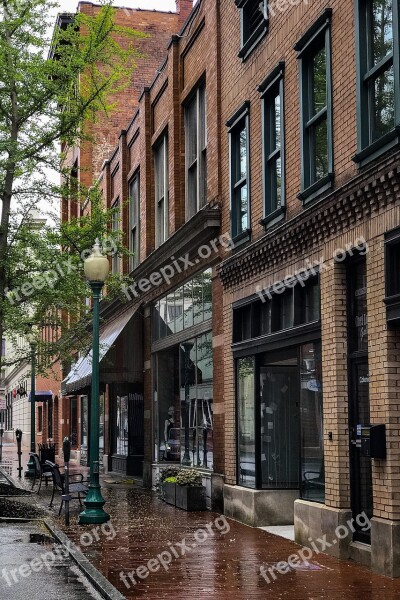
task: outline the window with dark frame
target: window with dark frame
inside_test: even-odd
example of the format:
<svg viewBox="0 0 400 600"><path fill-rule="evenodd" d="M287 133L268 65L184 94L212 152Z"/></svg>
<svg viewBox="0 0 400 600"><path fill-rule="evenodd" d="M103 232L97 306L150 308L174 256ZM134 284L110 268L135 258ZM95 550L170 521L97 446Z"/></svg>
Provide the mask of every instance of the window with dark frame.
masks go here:
<svg viewBox="0 0 400 600"><path fill-rule="evenodd" d="M284 83L283 76L284 64L282 61L259 88L262 100L263 138L264 193L264 218L261 222L265 225L283 214L285 206L285 176L284 153Z"/></svg>
<svg viewBox="0 0 400 600"><path fill-rule="evenodd" d="M136 269L140 262L140 183L140 176L138 172L129 183L129 229L130 233L129 242L129 250L132 254L130 258L130 270Z"/></svg>
<svg viewBox="0 0 400 600"><path fill-rule="evenodd" d="M117 239L118 234L120 226L120 203L118 198L113 204L112 209L113 209L112 220L112 231L115 235L115 239ZM119 269L119 257L117 252L114 252L112 256L112 274L118 273Z"/></svg>
<svg viewBox="0 0 400 600"><path fill-rule="evenodd" d="M236 4L240 10L241 24L241 48L237 56L245 60L262 39L268 31L268 4L267 0L235 0Z"/></svg>
<svg viewBox="0 0 400 600"><path fill-rule="evenodd" d="M185 151L186 173L186 219L190 219L195 214L205 205L207 196L207 143L206 120L206 89L204 84L198 87L190 101L185 108Z"/></svg>
<svg viewBox="0 0 400 600"><path fill-rule="evenodd" d="M400 228L396 228L385 233L385 297L384 301L386 305L386 316L389 324L399 326L400 322Z"/></svg>
<svg viewBox="0 0 400 600"><path fill-rule="evenodd" d="M304 201L310 200L332 187L333 172L332 98L331 51L331 9L326 9L314 25L295 46L298 53L300 72L301 131L302 184L299 198Z"/></svg>
<svg viewBox="0 0 400 600"><path fill-rule="evenodd" d="M158 247L168 238L169 232L168 212L169 196L168 149L167 134L164 134L154 150L155 187L155 246Z"/></svg>
<svg viewBox="0 0 400 600"><path fill-rule="evenodd" d="M380 146L394 136L396 125L400 124L399 82L399 0L358 0L356 9L357 49L357 108L358 130L358 147L359 155L353 158L357 162L362 162L368 149L373 151L375 147Z"/></svg>
<svg viewBox="0 0 400 600"><path fill-rule="evenodd" d="M320 288L318 276L313 276L297 284L293 287L289 287L281 293L272 293L265 297L265 301L258 299L234 309L233 330L233 342L237 343L262 336L285 331L297 326L315 323L320 320Z"/></svg>
<svg viewBox="0 0 400 600"><path fill-rule="evenodd" d="M231 199L231 226L232 238L236 240L249 237L250 227L250 200L249 177L249 105L247 102L244 107L228 122L230 142L230 163Z"/></svg>

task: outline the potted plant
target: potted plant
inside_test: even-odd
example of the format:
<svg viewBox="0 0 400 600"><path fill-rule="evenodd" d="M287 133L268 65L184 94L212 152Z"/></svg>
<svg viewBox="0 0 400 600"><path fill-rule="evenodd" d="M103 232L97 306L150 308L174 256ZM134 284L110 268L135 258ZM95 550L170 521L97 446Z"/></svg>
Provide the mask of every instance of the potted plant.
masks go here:
<svg viewBox="0 0 400 600"><path fill-rule="evenodd" d="M206 502L205 489L202 483L202 474L193 469L182 469L177 474L175 478L176 482L176 500L175 504L177 507L187 511L202 511L206 510Z"/></svg>
<svg viewBox="0 0 400 600"><path fill-rule="evenodd" d="M176 476L179 472L179 468L174 466L169 466L162 470L159 476L159 486L161 490L161 497L166 503L171 504L175 507L176 485Z"/></svg>

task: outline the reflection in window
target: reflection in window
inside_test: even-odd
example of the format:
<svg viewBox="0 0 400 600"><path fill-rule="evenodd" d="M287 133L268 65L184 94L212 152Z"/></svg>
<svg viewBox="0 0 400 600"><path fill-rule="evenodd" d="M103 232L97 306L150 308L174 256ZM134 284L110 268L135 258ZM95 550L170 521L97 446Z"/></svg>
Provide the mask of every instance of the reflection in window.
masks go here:
<svg viewBox="0 0 400 600"><path fill-rule="evenodd" d="M243 113L243 117L233 123L229 131L230 143L230 157L231 163L230 167L231 177L231 224L232 236L236 237L247 232L250 226L249 211L249 155L248 151L249 135L249 123L248 108Z"/></svg>
<svg viewBox="0 0 400 600"><path fill-rule="evenodd" d="M81 445L87 447L88 445L88 396L81 396Z"/></svg>
<svg viewBox="0 0 400 600"><path fill-rule="evenodd" d="M155 396L157 400L159 416L155 436L157 441L156 452L156 459L171 462L179 462L183 465L213 469L213 382L212 337L210 332L156 354L157 370L155 381Z"/></svg>
<svg viewBox="0 0 400 600"><path fill-rule="evenodd" d="M248 487L254 488L256 484L255 433L255 361L253 357L247 357L238 360L237 367L237 399L238 421L238 476L239 484Z"/></svg>
<svg viewBox="0 0 400 600"><path fill-rule="evenodd" d="M102 451L104 450L104 395L103 393L99 395L99 450Z"/></svg>
<svg viewBox="0 0 400 600"><path fill-rule="evenodd" d="M298 384L297 359L296 353L293 358L288 357L282 364L278 363L260 367L260 389L261 403L260 407L261 425L261 472L263 488L299 488L299 412L297 388Z"/></svg>
<svg viewBox="0 0 400 600"><path fill-rule="evenodd" d="M180 371L181 375L181 399L182 413L185 418L183 422L184 431L181 435L182 451L182 464L190 464L197 467L212 468L213 458L213 417L212 413L213 385L212 337L210 332L197 338L192 342L181 344L181 351L180 355L181 363Z"/></svg>
<svg viewBox="0 0 400 600"><path fill-rule="evenodd" d="M117 396L116 411L116 454L123 456L128 456L128 396Z"/></svg>
<svg viewBox="0 0 400 600"><path fill-rule="evenodd" d="M190 280L165 297L160 300L154 305L153 314L153 339L156 340L164 338L210 319L212 315L212 275L211 268L196 275Z"/></svg>
<svg viewBox="0 0 400 600"><path fill-rule="evenodd" d="M302 486L302 498L320 502L324 502L325 498L324 446L323 433L322 374L321 345L319 342L304 345L300 349L300 368L301 390L300 399L301 421L301 464Z"/></svg>
<svg viewBox="0 0 400 600"><path fill-rule="evenodd" d="M283 167L284 147L283 108L283 70L281 69L279 73L267 87L262 90L263 106L263 117L264 131L263 133L264 145L263 149L265 174L264 178L265 194L265 201L264 212L266 217L278 211L284 204L284 171Z"/></svg>
<svg viewBox="0 0 400 600"><path fill-rule="evenodd" d="M393 0L359 0L359 37L360 43L358 48L359 64L358 82L360 91L358 108L361 149L365 148L395 128L395 64L394 51L398 53L398 48L394 48L393 17Z"/></svg>

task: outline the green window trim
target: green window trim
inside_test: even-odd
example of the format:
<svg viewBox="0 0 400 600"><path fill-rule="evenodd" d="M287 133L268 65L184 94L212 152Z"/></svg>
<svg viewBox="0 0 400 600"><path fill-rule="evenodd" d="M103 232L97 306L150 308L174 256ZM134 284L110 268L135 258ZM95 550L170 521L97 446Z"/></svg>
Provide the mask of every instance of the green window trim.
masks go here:
<svg viewBox="0 0 400 600"><path fill-rule="evenodd" d="M374 64L374 42L371 31L373 0L355 0L355 28L356 50L357 88L357 153L352 157L359 169L369 164L400 143L400 54L399 50L400 36L400 0L392 0L392 51L389 51ZM389 71L393 72L393 128L377 136L374 111L373 85Z"/></svg>
<svg viewBox="0 0 400 600"><path fill-rule="evenodd" d="M250 130L249 124L250 104L247 100L242 106L229 120L226 124L229 129L229 149L230 171L230 203L231 225L231 233L233 241L237 244L242 244L249 240L251 232L250 225L251 221L250 212L251 201L250 186L250 142L249 138ZM245 153L244 160L241 152Z"/></svg>
<svg viewBox="0 0 400 600"><path fill-rule="evenodd" d="M268 13L268 1L266 0L258 1L260 0L235 0L236 5L240 10L241 47L237 57L240 57L244 62L267 34L269 22ZM254 24L254 3L259 7L263 5L262 9L263 15Z"/></svg>
<svg viewBox="0 0 400 600"><path fill-rule="evenodd" d="M284 111L284 72L285 64L282 60L258 88L261 96L262 104L263 164L263 195L264 217L260 222L266 228L274 225L284 218L286 210L285 183L285 134ZM277 113L277 100L279 108L279 113ZM279 124L279 131L277 131L277 120ZM279 169L280 171L280 183L279 180Z"/></svg>
<svg viewBox="0 0 400 600"><path fill-rule="evenodd" d="M129 250L132 254L129 258L129 268L132 272L140 263L140 172L138 169L129 182L128 186L129 198Z"/></svg>
<svg viewBox="0 0 400 600"><path fill-rule="evenodd" d="M301 190L297 197L305 204L319 197L332 188L334 176L333 139L332 77L331 34L331 25L332 9L326 8L313 25L297 43L294 48L298 52L300 85L301 141ZM320 77L323 72L325 80L324 102L321 98L323 87L319 92L315 84L315 78ZM326 151L321 145L319 153L317 145L322 143L326 145Z"/></svg>

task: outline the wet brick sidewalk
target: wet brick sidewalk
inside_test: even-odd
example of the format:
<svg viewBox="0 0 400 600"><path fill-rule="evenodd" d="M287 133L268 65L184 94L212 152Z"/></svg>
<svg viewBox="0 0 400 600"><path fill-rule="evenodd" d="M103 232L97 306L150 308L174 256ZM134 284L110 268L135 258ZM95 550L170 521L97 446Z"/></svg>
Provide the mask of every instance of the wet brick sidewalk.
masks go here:
<svg viewBox="0 0 400 600"><path fill-rule="evenodd" d="M321 553L310 560L310 568L292 570L268 584L260 575L260 565L271 565L284 560L301 548L293 542L229 520L230 531L223 535L214 524L219 515L212 513L188 513L167 505L150 492L128 485L106 485L103 489L107 511L111 514L115 537L102 535L90 545L90 536L81 537L83 532L90 532L90 527L82 528L77 525L78 507L74 508L71 527L66 529L60 519L57 523L81 549L92 562L126 598L168 599L187 600L188 598L230 600L246 600L266 598L292 600L382 600L400 599L400 580L393 580L376 575L353 562L339 561ZM129 573L166 551L173 556L172 545L178 557L172 558L171 563L152 572L143 579L134 574L134 582L128 578ZM194 536L199 527L206 531L207 539L201 541L205 534ZM130 589L121 580L120 572L124 574ZM184 556L180 544L185 537ZM162 554L168 562L168 554ZM81 546L82 539L87 546ZM222 530L223 520L219 524Z"/></svg>

